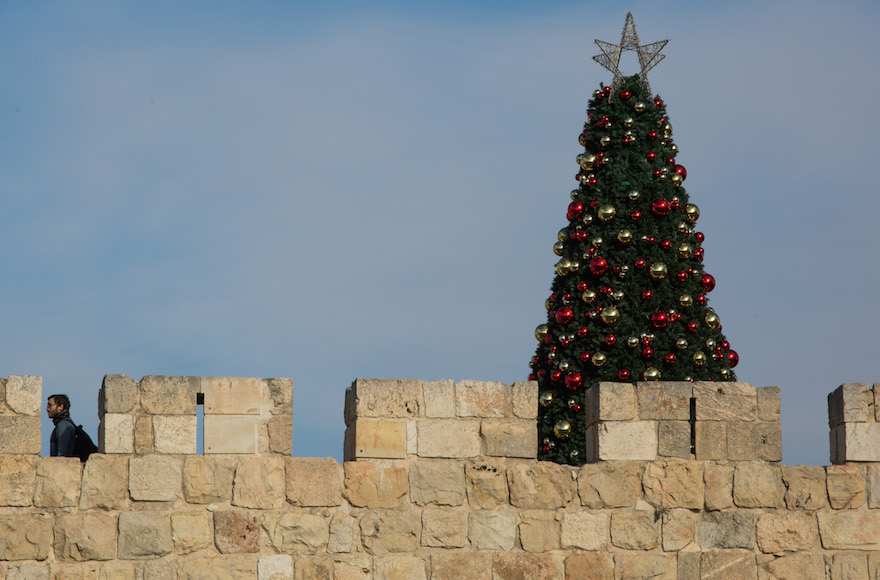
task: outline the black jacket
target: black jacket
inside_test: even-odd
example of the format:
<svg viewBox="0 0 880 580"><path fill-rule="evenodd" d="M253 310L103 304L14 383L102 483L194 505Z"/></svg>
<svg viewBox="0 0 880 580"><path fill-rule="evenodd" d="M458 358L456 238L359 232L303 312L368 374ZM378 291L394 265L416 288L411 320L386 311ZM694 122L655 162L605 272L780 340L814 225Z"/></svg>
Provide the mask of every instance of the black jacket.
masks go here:
<svg viewBox="0 0 880 580"><path fill-rule="evenodd" d="M74 424L70 418L68 410L64 410L59 413L52 419L55 427L50 438L50 456L57 456L70 457L74 456L74 450L76 439L76 429Z"/></svg>

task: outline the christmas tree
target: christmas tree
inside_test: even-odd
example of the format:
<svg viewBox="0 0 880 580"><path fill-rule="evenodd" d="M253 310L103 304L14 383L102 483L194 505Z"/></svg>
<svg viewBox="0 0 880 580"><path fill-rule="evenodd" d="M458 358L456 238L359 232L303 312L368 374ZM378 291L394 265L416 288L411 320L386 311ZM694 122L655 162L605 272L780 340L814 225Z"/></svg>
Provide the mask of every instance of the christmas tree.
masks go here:
<svg viewBox="0 0 880 580"><path fill-rule="evenodd" d="M531 361L531 378L539 383L539 459L580 465L585 459L585 413L583 408L586 389L601 381L703 381L736 380L732 369L739 360L722 333L718 315L707 304L707 294L715 287L715 279L703 270L703 234L695 229L700 212L683 187L688 172L675 160L678 153L663 100L651 93L646 72L665 57L660 52L667 40L640 46L631 14L627 15L620 46L596 40L603 53L593 58L615 74L611 86L600 85L589 104L588 119L578 140L583 150L576 158L578 187L572 191L567 211L567 225L559 232L553 251L559 258L547 305L547 322L538 326L535 333L540 345ZM618 67L623 50L636 50L641 68L640 74L624 78Z"/></svg>

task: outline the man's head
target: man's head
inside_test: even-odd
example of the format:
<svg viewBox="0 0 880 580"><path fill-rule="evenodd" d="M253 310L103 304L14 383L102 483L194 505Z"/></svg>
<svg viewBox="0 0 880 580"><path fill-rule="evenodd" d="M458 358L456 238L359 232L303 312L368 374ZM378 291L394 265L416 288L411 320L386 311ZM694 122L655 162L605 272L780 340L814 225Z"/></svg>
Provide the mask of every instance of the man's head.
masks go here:
<svg viewBox="0 0 880 580"><path fill-rule="evenodd" d="M56 394L48 397L46 410L49 417L53 418L63 411L69 410L70 404L69 398L63 394Z"/></svg>

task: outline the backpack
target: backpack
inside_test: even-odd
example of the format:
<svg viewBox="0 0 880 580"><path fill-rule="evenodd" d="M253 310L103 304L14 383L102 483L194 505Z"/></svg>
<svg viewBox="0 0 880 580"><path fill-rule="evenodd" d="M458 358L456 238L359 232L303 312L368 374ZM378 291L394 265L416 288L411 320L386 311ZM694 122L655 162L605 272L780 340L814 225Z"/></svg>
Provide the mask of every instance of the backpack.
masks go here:
<svg viewBox="0 0 880 580"><path fill-rule="evenodd" d="M73 453L73 456L80 458L81 462L86 462L90 455L98 451L98 448L83 428L82 425L76 425L72 420L68 419L74 426L76 435Z"/></svg>

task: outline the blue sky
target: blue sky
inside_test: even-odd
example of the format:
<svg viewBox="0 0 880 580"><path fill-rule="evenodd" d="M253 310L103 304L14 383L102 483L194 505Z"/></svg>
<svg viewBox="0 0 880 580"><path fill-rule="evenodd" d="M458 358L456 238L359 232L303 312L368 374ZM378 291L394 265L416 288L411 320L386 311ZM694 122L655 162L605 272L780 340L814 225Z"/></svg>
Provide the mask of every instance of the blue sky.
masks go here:
<svg viewBox="0 0 880 580"><path fill-rule="evenodd" d="M671 39L650 81L667 105L692 201L700 205L706 268L719 282L710 299L740 360L739 379L782 388L785 463L828 464L826 395L842 382L878 382L876 335L878 300L876 137L880 128L877 31L880 8L875 2L766 1L733 3L657 2L350 2L332 2L60 2L0 3L0 194L3 200L0 374L41 374L45 391L70 393L75 418L97 433L96 394L105 373L288 377L294 380L294 455L341 457L343 391L355 377L517 381L525 378L554 270L553 242L564 221L587 100L609 73L592 61L596 38L616 43L630 9L642 42Z"/></svg>

